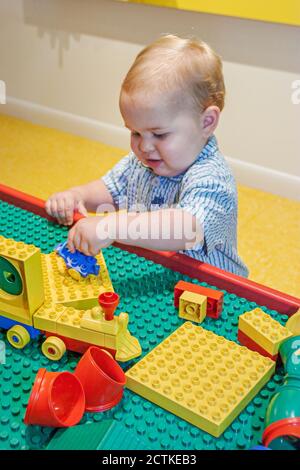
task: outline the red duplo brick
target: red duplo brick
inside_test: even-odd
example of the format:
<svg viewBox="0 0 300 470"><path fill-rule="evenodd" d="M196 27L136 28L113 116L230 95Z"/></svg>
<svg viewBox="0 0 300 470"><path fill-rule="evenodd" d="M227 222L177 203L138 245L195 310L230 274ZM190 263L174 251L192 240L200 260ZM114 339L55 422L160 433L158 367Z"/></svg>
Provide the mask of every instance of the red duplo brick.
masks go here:
<svg viewBox="0 0 300 470"><path fill-rule="evenodd" d="M271 359L276 362L277 362L278 354L273 356L266 351L259 345L240 330L238 330L238 340L241 344L242 345L253 351L255 351L262 355Z"/></svg>
<svg viewBox="0 0 300 470"><path fill-rule="evenodd" d="M185 291L196 293L207 297L207 316L214 318L219 318L222 310L224 293L223 292L191 283L183 281L179 281L175 286L174 291L174 304L177 309L179 305L179 299L182 293Z"/></svg>

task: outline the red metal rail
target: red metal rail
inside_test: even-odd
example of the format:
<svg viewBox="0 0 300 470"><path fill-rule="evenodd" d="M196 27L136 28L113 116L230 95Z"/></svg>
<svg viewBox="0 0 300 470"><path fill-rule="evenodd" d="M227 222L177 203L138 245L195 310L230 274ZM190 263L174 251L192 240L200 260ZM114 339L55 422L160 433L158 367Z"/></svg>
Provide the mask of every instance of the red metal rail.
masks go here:
<svg viewBox="0 0 300 470"><path fill-rule="evenodd" d="M193 259L187 256L173 252L161 252L120 244L122 243L114 243L115 246L129 252L134 253L147 259L183 274L215 286L226 291L248 299L284 314L291 315L297 311L300 307L300 299L270 288L202 262ZM0 199L21 208L34 213L51 221L56 221L47 215L44 208L45 202L41 199L35 197L1 184L0 185ZM76 214L75 221L79 220L83 216Z"/></svg>

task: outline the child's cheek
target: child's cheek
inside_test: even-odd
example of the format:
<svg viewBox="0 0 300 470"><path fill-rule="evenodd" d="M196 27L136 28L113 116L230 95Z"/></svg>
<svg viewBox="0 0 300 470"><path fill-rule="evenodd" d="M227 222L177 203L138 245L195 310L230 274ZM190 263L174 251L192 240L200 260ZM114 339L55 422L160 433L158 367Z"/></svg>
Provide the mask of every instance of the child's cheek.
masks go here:
<svg viewBox="0 0 300 470"><path fill-rule="evenodd" d="M132 151L136 154L134 155L137 155L138 149L137 143L136 142L134 138L131 138L131 143L130 141Z"/></svg>
<svg viewBox="0 0 300 470"><path fill-rule="evenodd" d="M164 142L166 143L162 143L160 147L160 154L165 161L171 163L172 159L173 159L175 154L176 154L176 145L172 142Z"/></svg>

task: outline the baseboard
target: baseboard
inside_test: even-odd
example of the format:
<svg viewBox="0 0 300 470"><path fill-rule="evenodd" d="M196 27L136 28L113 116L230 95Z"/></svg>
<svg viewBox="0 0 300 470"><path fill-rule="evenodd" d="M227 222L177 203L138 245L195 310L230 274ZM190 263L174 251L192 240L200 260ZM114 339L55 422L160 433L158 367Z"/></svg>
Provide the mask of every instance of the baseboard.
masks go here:
<svg viewBox="0 0 300 470"><path fill-rule="evenodd" d="M99 121L46 107L33 103L11 97L8 97L6 105L0 107L0 111L6 114L30 121L36 124L58 129L70 133L102 142L108 145L125 149L129 149L129 135L126 129ZM246 162L233 158L227 158L228 161L232 168L238 183L244 185L258 189L292 199L300 201L300 178L296 176L278 171L258 165Z"/></svg>
<svg viewBox="0 0 300 470"><path fill-rule="evenodd" d="M269 168L228 157L227 159L234 173L236 180L239 184L275 194L284 197L295 200L300 201L300 177L274 170Z"/></svg>
<svg viewBox="0 0 300 470"><path fill-rule="evenodd" d="M102 142L108 145L125 149L129 149L129 133L126 129L82 116L76 115L52 108L45 107L38 104L18 99L11 97L7 97L7 101L6 105L0 107L0 112L26 120L39 125L57 129L94 140Z"/></svg>

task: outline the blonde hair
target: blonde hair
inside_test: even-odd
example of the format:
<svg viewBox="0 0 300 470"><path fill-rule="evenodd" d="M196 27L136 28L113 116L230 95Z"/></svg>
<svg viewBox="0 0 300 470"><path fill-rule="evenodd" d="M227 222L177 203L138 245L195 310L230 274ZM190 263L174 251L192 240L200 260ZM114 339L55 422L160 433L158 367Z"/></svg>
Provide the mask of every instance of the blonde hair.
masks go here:
<svg viewBox="0 0 300 470"><path fill-rule="evenodd" d="M137 56L122 84L121 91L130 95L141 92L151 96L153 91L164 92L183 92L184 97L189 97L195 110L201 112L213 104L222 110L224 106L225 88L222 70L222 63L220 58L206 43L195 38L186 39L173 35L165 35L143 49Z"/></svg>

